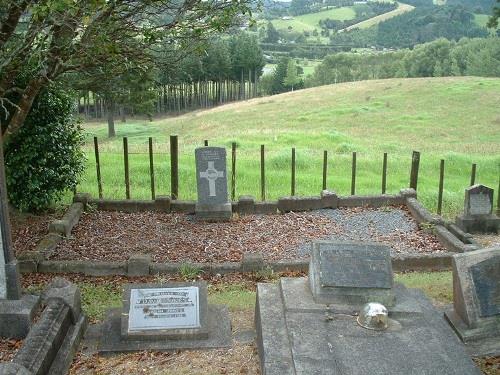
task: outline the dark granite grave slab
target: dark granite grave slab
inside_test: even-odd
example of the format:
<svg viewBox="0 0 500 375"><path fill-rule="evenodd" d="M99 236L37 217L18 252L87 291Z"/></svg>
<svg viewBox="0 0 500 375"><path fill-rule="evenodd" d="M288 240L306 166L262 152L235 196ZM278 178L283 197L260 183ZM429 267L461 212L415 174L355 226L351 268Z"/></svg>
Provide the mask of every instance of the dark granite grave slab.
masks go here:
<svg viewBox="0 0 500 375"><path fill-rule="evenodd" d="M146 350L168 351L179 349L201 349L230 347L232 341L230 320L228 310L226 306L214 305L208 305L208 338L204 339L186 339L180 340L164 338L143 340L131 338L124 340L121 334L121 309L114 309L109 311L102 329L103 333L98 344L98 351L101 353L107 353L128 352Z"/></svg>
<svg viewBox="0 0 500 375"><path fill-rule="evenodd" d="M500 247L488 248L454 255L452 260L453 278L453 309L446 311L445 316L461 340L467 345L470 352L476 355L500 355Z"/></svg>
<svg viewBox="0 0 500 375"><path fill-rule="evenodd" d="M394 304L394 294L392 290L393 283L392 278L392 267L389 247L375 243L347 241L317 241L312 244L311 259L309 270L309 279L314 300L319 303L343 303L358 306L368 302L378 302L390 306Z"/></svg>

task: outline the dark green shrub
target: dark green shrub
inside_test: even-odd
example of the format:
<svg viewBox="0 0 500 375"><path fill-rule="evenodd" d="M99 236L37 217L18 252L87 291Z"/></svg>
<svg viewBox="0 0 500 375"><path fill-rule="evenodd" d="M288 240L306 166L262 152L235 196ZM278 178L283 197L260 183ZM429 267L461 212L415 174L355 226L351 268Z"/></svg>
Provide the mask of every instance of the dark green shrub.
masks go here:
<svg viewBox="0 0 500 375"><path fill-rule="evenodd" d="M85 156L81 149L84 140L83 131L73 117L74 98L67 92L56 85L52 85L37 97L24 124L17 133L13 134L5 146L5 160L7 189L10 203L19 209L25 211L40 211L48 208L51 204L59 199L66 190L75 188L85 167Z"/></svg>

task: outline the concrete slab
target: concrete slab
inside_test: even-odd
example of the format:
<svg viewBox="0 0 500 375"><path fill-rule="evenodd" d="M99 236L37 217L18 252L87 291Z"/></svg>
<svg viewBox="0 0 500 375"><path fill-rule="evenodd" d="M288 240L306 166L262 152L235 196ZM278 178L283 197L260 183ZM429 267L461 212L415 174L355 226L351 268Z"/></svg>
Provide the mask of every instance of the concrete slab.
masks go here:
<svg viewBox="0 0 500 375"><path fill-rule="evenodd" d="M336 374L349 375L401 375L477 375L481 374L468 355L464 347L436 309L420 291L395 286L396 299L403 298L401 311L391 316L390 327L387 331L373 331L362 328L356 323L356 316L348 311L336 310L326 305L307 303L313 301L311 294L305 287L307 279L286 279L280 285L258 284L256 315L257 340L261 362L262 374L267 375L324 375ZM299 290L295 293L290 293L293 285Z"/></svg>
<svg viewBox="0 0 500 375"><path fill-rule="evenodd" d="M214 305L208 305L208 329L209 333L207 339L183 339L181 340L169 339L162 337L157 340L123 339L121 332L121 309L113 309L108 311L108 314L102 328L103 333L100 339L98 347L99 353L109 353L128 352L146 350L168 351L179 349L204 349L230 347L232 342L230 320L228 310L226 306Z"/></svg>

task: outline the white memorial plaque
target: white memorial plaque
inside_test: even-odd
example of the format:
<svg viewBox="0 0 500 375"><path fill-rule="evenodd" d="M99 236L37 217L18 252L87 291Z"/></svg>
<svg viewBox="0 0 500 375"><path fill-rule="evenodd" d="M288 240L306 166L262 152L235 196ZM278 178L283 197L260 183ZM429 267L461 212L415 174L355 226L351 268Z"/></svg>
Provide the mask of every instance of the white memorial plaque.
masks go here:
<svg viewBox="0 0 500 375"><path fill-rule="evenodd" d="M128 330L133 331L171 329L200 328L199 299L199 287L178 287L176 288L163 288L131 289L130 298L130 305Z"/></svg>

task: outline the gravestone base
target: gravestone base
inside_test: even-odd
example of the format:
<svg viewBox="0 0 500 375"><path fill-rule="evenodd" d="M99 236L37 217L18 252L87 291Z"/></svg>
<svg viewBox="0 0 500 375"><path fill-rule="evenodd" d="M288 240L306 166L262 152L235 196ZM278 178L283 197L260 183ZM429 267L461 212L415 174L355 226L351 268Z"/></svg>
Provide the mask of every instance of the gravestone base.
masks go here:
<svg viewBox="0 0 500 375"><path fill-rule="evenodd" d="M358 324L352 307L339 304L323 304L315 302L306 278L297 279L282 279L279 284L258 284L255 320L257 332L257 343L261 364L262 373L268 375L329 375L333 374L356 375L398 375L403 374L480 375L481 371L475 366L462 344L439 313L421 291L405 288L399 285L393 287L397 302L389 310L389 328L385 331L375 331L362 328Z"/></svg>
<svg viewBox="0 0 500 375"><path fill-rule="evenodd" d="M145 341L143 338L123 337L121 327L122 313L121 309L117 309L109 310L105 321L102 328L102 334L98 346L98 351L103 354L108 353L130 352L146 350L167 351L182 349L205 349L230 347L232 344L232 338L229 312L226 306L216 305L208 305L207 334L207 338L186 338L180 339L175 337L167 338L163 336L154 337L150 335Z"/></svg>
<svg viewBox="0 0 500 375"><path fill-rule="evenodd" d="M453 309L445 311L445 317L458 336L464 343L469 354L475 356L496 356L500 355L500 316L481 319L481 322L477 323L475 328L468 327L456 313Z"/></svg>
<svg viewBox="0 0 500 375"><path fill-rule="evenodd" d="M0 337L20 339L25 338L29 332L29 331L32 326L33 319L39 306L40 299L38 296L28 295L24 295L21 299L15 300L0 300Z"/></svg>
<svg viewBox="0 0 500 375"><path fill-rule="evenodd" d="M472 216L467 216L461 215L456 218L456 223L464 232L469 233L499 233L500 229L500 217L494 215Z"/></svg>
<svg viewBox="0 0 500 375"><path fill-rule="evenodd" d="M212 204L203 204L197 203L195 209L195 214L197 219L202 221L215 222L221 222L230 221L232 214L232 203Z"/></svg>

